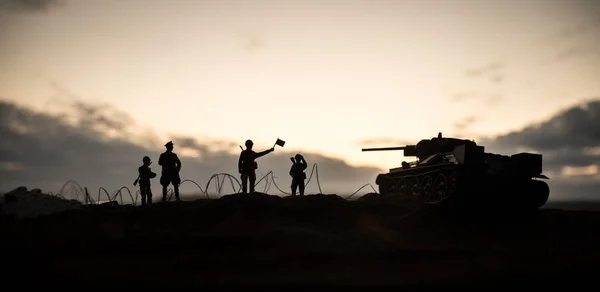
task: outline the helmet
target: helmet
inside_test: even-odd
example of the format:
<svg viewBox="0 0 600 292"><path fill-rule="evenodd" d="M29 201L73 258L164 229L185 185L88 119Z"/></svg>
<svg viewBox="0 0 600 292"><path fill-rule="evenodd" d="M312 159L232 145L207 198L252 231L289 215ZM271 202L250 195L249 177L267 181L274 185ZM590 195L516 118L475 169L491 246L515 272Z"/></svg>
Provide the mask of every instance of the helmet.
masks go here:
<svg viewBox="0 0 600 292"><path fill-rule="evenodd" d="M245 145L247 147L254 145L253 144L252 140L248 140L250 139L246 140Z"/></svg>

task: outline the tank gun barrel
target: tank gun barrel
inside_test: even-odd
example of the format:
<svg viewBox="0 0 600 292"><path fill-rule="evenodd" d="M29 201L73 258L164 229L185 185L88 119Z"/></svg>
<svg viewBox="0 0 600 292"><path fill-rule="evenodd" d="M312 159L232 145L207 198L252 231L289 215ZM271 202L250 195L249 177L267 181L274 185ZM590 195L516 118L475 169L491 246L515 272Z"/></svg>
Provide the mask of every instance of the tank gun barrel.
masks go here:
<svg viewBox="0 0 600 292"><path fill-rule="evenodd" d="M404 145L406 146L388 147L368 148L362 148L363 153L364 152L369 151L385 151L398 150L402 150L404 151L403 156L407 157L408 156L417 156L416 147L415 145Z"/></svg>
<svg viewBox="0 0 600 292"><path fill-rule="evenodd" d="M370 148L362 148L362 150L363 152L368 151L382 151L399 150L404 150L408 147L404 146L401 146L397 147L388 147Z"/></svg>

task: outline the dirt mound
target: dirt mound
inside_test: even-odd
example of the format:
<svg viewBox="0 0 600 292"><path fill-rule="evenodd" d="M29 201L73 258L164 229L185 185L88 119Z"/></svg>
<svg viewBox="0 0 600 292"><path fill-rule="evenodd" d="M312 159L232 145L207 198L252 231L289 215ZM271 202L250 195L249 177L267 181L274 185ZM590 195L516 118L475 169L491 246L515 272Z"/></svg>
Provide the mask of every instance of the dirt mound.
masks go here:
<svg viewBox="0 0 600 292"><path fill-rule="evenodd" d="M476 281L490 281L501 278L510 279L575 275L581 280L583 273L598 273L600 235L592 231L600 222L600 213L541 210L522 218L511 212L505 219L483 220L479 217L466 217L462 221L432 205L412 206L391 202L347 201L335 195L318 194L299 197L279 197L261 193L244 195L234 193L215 200L202 199L193 201L158 203L148 206L127 206L112 204L86 206L77 210L28 220L9 220L2 224L3 241L6 245L3 261L15 272L25 270L36 276L43 287L60 286L75 279L87 283L122 281L173 287L215 285L391 285L420 286L437 285L446 288ZM160 277L149 276L148 271L160 271Z"/></svg>
<svg viewBox="0 0 600 292"><path fill-rule="evenodd" d="M230 202L234 201L242 203L245 202L256 202L260 201L265 202L274 202L279 201L282 199L281 197L259 192L251 193L246 194L240 193L225 195L216 200L222 201L226 201Z"/></svg>
<svg viewBox="0 0 600 292"><path fill-rule="evenodd" d="M4 195L4 203L2 207L2 216L10 217L14 217L18 219L27 218L32 218L65 212L66 211L79 209L83 208L83 204L75 200L67 200L60 197L42 193L41 189L35 189L29 190L25 187L21 186L9 192Z"/></svg>

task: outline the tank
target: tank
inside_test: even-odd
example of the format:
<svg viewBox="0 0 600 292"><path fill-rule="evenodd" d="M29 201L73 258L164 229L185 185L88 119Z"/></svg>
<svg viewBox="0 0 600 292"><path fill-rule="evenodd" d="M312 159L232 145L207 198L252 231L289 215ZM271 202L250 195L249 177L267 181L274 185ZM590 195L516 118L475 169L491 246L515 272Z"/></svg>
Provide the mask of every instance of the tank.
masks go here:
<svg viewBox="0 0 600 292"><path fill-rule="evenodd" d="M389 169L388 173L379 174L376 178L380 196L409 198L420 202L433 203L454 203L466 206L495 206L534 209L542 206L547 202L550 190L545 180L550 178L542 174L542 155L533 153L519 153L511 155L503 155L485 152L485 147L477 144L470 140L454 138L444 138L440 132L437 137L421 140L415 145L410 145L395 147L371 148L363 148L362 151L378 151L403 150L405 157L416 157L414 161L407 162L403 161L400 167Z"/></svg>

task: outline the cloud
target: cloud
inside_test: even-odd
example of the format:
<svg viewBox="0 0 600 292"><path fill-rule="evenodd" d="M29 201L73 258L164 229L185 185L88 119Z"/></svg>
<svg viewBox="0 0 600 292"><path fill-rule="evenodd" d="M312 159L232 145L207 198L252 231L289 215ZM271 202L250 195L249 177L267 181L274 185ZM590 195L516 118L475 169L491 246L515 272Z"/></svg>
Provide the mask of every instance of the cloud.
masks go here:
<svg viewBox="0 0 600 292"><path fill-rule="evenodd" d="M462 119L454 123L454 127L456 131L462 131L467 129L473 124L476 122L481 120L481 119L475 116L469 116L467 117Z"/></svg>
<svg viewBox="0 0 600 292"><path fill-rule="evenodd" d="M250 36L249 38L245 40L245 42L243 46L244 51L251 54L265 47L265 43L264 40L258 37L254 36Z"/></svg>
<svg viewBox="0 0 600 292"><path fill-rule="evenodd" d="M503 75L495 74L490 77L492 82L495 83L501 83L504 79Z"/></svg>
<svg viewBox="0 0 600 292"><path fill-rule="evenodd" d="M485 101L486 105L491 106L497 105L498 104L504 100L504 99L503 95L499 94L489 94L485 99Z"/></svg>
<svg viewBox="0 0 600 292"><path fill-rule="evenodd" d="M266 47L266 42L264 38L260 36L253 32L249 31L245 29L238 29L233 32L236 38L238 38L241 42L241 49L248 54L253 54L257 52Z"/></svg>
<svg viewBox="0 0 600 292"><path fill-rule="evenodd" d="M3 188L0 193L22 185L32 188L40 188L45 191L57 192L66 181L73 180L84 186L88 186L94 199L100 186L110 191L126 186L133 190L132 182L137 176L137 168L141 163L141 158L147 154L153 161L157 161L166 141L158 141L154 138L148 138L145 144L137 142L140 138L129 139L124 135L130 133L126 126L132 119L124 113L120 113L107 105L92 105L80 102L73 103L67 110L73 113L68 115L41 113L0 100L0 135L2 139L0 146L0 184ZM212 174L224 172L237 176L237 162L239 151L237 143L212 139L199 140L184 136L171 136L176 146L175 150L182 158L182 178L194 180L204 187ZM310 165L317 162L322 190L327 193L351 193L366 183L372 183L381 169L362 167L353 167L340 160L313 153L303 153ZM288 173L290 165L289 157L293 155L278 148L275 152L259 159L259 172L265 173L272 169L277 176L276 183L284 190L288 192L290 180ZM196 187L190 184L182 186L182 192L191 193L199 191ZM309 194L318 192L317 185L313 182L306 187ZM158 181L153 181L153 188L155 195L161 191ZM107 128L118 131L121 135L108 136ZM197 151L200 155L184 155L183 149L190 153ZM152 164L153 170L160 171L157 164ZM230 187L226 186L224 192L230 192ZM257 146L256 151L264 150ZM276 192L273 187L270 192Z"/></svg>
<svg viewBox="0 0 600 292"><path fill-rule="evenodd" d="M0 11L14 12L25 13L30 13L47 12L51 9L57 7L61 7L66 4L66 0L0 0Z"/></svg>
<svg viewBox="0 0 600 292"><path fill-rule="evenodd" d="M559 30L551 34L542 41L545 46L549 46L555 50L549 60L544 61L544 63L549 63L567 61L580 58L592 58L600 56L597 38L598 33L600 33L600 18L597 14L590 18L583 18L566 26ZM597 11L600 7L597 1L590 4L586 11Z"/></svg>
<svg viewBox="0 0 600 292"><path fill-rule="evenodd" d="M504 67L504 64L497 62L492 62L480 67L469 69L464 72L465 76L472 79L475 78L482 78L487 80L493 84L498 84L502 83L506 79L502 71ZM455 101L463 99L467 97L474 96L480 97L485 94L469 91L457 94L456 94L451 98ZM489 100L487 102L489 106L490 100L494 105L498 100L487 99Z"/></svg>
<svg viewBox="0 0 600 292"><path fill-rule="evenodd" d="M597 44L575 44L559 51L556 53L555 58L558 61L563 61L572 59L580 57L595 56L599 56L600 54L599 52L600 48L598 48Z"/></svg>
<svg viewBox="0 0 600 292"><path fill-rule="evenodd" d="M505 77L502 72L505 65L499 62L492 62L482 66L466 70L464 73L467 78L483 78L494 84L499 84L505 81ZM474 100L483 101L488 106L495 106L503 100L503 96L496 92L483 92L475 90L466 90L454 94L450 96L450 101L455 102Z"/></svg>
<svg viewBox="0 0 600 292"><path fill-rule="evenodd" d="M504 67L502 63L497 62L493 62L477 68L473 68L466 71L465 74L468 77L482 77L491 75L496 76L497 76L498 72Z"/></svg>
<svg viewBox="0 0 600 292"><path fill-rule="evenodd" d="M547 120L526 127L521 130L512 132L493 138L482 139L478 144L486 146L486 152L491 152L510 155L520 152L531 152L543 154L543 164L544 172L552 176L550 182L551 188L560 191L556 194L556 198L562 199L571 197L600 199L600 193L588 191L595 188L600 190L600 174L598 170L600 166L600 97L561 111ZM586 189L589 193L583 193Z"/></svg>
<svg viewBox="0 0 600 292"><path fill-rule="evenodd" d="M590 33L595 34L600 26L600 18L597 17L594 19L579 20L578 22L571 23L562 29L555 33L550 36L550 42L554 42L559 41L559 42L573 40ZM590 7L590 9L594 9L596 10L600 8L597 1L593 4L597 7Z"/></svg>
<svg viewBox="0 0 600 292"><path fill-rule="evenodd" d="M493 106L503 101L503 95L496 93L485 93L477 91L463 91L465 92L456 93L450 97L450 101L455 102L459 102L471 100L477 100L482 101L488 106Z"/></svg>
<svg viewBox="0 0 600 292"><path fill-rule="evenodd" d="M600 165L600 154L596 150L600 145L600 99L564 110L548 120L538 124L529 126L519 131L506 134L484 143L490 143L493 147L505 152L526 149L544 154L544 166L551 171L561 172L566 166L581 167L592 165Z"/></svg>
<svg viewBox="0 0 600 292"><path fill-rule="evenodd" d="M541 123L529 126L520 131L509 133L496 139L495 142L504 145L514 145L536 149L542 151L556 150L565 148L581 150L586 147L594 147L600 145L600 100L595 100L561 111L550 119Z"/></svg>
<svg viewBox="0 0 600 292"><path fill-rule="evenodd" d="M451 100L456 102L461 101L468 99L474 98L480 95L478 92L474 91L467 91L463 92L457 93L451 96Z"/></svg>

